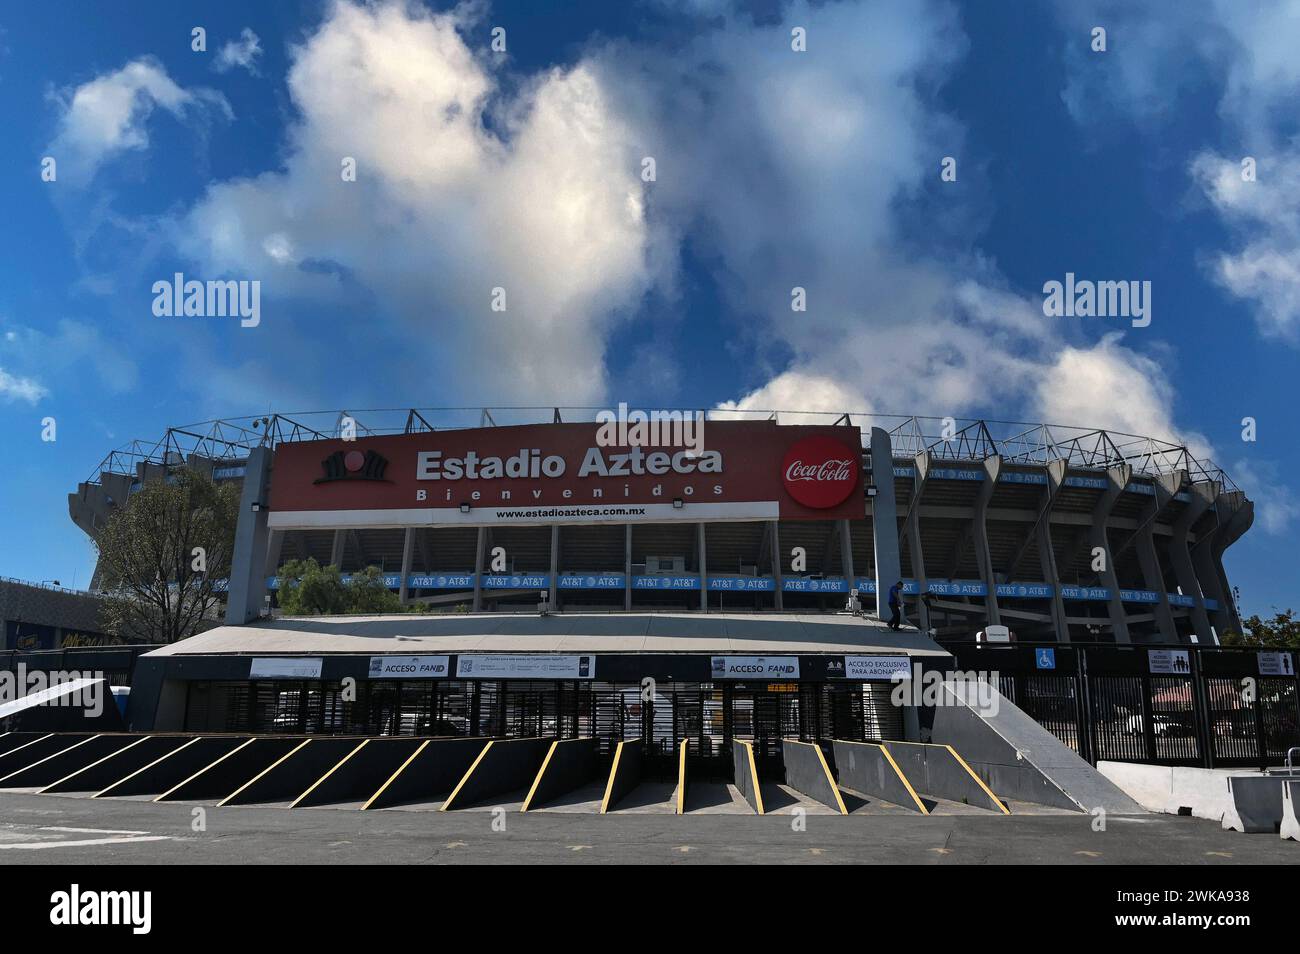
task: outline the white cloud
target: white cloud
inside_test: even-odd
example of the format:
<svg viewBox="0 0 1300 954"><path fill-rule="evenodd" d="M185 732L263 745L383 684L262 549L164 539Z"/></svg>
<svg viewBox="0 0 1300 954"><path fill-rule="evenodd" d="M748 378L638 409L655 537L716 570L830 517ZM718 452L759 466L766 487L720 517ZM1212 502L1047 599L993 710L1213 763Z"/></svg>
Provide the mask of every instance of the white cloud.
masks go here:
<svg viewBox="0 0 1300 954"><path fill-rule="evenodd" d="M219 94L207 89L186 90L171 80L163 66L155 60L145 57L130 62L117 71L103 75L55 96L62 110L56 135L47 151L59 162L59 179L78 185L86 184L105 160L123 152L145 150L148 146L147 121L157 107L180 119L196 109L215 108L228 117L232 115L228 103Z"/></svg>
<svg viewBox="0 0 1300 954"><path fill-rule="evenodd" d="M240 39L227 42L218 51L214 59L213 68L223 73L237 67L245 69L257 76L255 60L262 53L259 37L248 27L241 30Z"/></svg>
<svg viewBox="0 0 1300 954"><path fill-rule="evenodd" d="M647 259L650 241L632 132L611 108L602 79L586 62L536 75L516 92L506 92L457 31L470 25L464 8L438 15L395 4L361 6L339 1L316 33L295 49L287 86L299 114L284 171L214 185L177 227L178 246L210 273L238 273L262 278L264 296L336 297L341 272L356 280L402 320L410 353L421 353L432 375L468 400L541 402L596 400L605 392L604 347L608 332L653 282ZM357 182L345 182L340 175L344 156L356 160ZM505 288L507 311L491 311L493 288Z"/></svg>
<svg viewBox="0 0 1300 954"><path fill-rule="evenodd" d="M34 405L49 395L47 389L34 379L13 375L0 366L0 395L6 402L23 401Z"/></svg>
<svg viewBox="0 0 1300 954"><path fill-rule="evenodd" d="M134 360L93 325L69 319L59 319L52 333L20 325L5 330L5 360L20 369L22 374L33 375L38 371L43 375L63 378L83 376L85 367L93 368L98 384L110 393L123 393L135 387L138 379L138 370ZM25 399L32 400L34 386L42 397L48 392L31 377L11 379L29 387L19 389Z"/></svg>
<svg viewBox="0 0 1300 954"><path fill-rule="evenodd" d="M1300 520L1300 501L1293 490L1282 483L1276 465L1266 461L1257 461L1243 458L1233 464L1231 472L1234 481L1240 485L1254 505L1256 522L1265 533L1272 535L1281 535L1288 531L1293 523Z"/></svg>

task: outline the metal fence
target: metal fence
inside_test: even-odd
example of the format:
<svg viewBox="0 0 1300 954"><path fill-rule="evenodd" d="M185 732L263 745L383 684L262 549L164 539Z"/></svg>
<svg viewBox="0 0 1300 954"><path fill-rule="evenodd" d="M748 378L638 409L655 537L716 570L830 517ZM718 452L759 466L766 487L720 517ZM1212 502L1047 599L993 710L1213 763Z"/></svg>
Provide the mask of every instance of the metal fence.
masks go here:
<svg viewBox="0 0 1300 954"><path fill-rule="evenodd" d="M1281 764L1290 746L1300 745L1300 685L1296 675L1296 652L1190 647L1035 644L979 644L946 642L960 670L996 673L1002 694L1088 761L1114 760L1203 767Z"/></svg>
<svg viewBox="0 0 1300 954"><path fill-rule="evenodd" d="M86 675L97 674L107 679L111 685L130 685L138 656L161 647L156 644L126 644L115 646L91 647L76 647L48 650L0 650L0 672L18 673L21 665L27 672L78 672Z"/></svg>

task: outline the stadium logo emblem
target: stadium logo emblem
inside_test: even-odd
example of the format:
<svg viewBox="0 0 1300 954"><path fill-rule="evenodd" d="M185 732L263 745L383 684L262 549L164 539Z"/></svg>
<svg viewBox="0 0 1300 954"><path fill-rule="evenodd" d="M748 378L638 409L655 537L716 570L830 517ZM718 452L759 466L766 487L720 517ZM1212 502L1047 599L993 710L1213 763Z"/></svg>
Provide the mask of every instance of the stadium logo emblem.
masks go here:
<svg viewBox="0 0 1300 954"><path fill-rule="evenodd" d="M321 462L324 476L316 479L314 484L344 480L386 481L384 475L389 462L386 458L372 450L368 450L363 454L360 450L340 451L330 455Z"/></svg>
<svg viewBox="0 0 1300 954"><path fill-rule="evenodd" d="M858 455L838 440L826 437L811 437L798 442L790 448L785 457L783 478L786 490L796 501L811 508L824 509L836 506L848 498L857 484L859 467Z"/></svg>

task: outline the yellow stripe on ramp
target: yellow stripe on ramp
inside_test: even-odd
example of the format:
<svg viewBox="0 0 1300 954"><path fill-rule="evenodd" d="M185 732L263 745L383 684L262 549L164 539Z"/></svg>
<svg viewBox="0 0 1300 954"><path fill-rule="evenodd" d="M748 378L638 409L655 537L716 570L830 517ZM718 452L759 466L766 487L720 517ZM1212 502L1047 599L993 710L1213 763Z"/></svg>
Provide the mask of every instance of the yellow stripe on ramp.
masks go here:
<svg viewBox="0 0 1300 954"><path fill-rule="evenodd" d="M80 774L146 741L152 737L146 735L137 740L82 768L59 780L54 782L42 789L39 793L43 794L51 788L71 779Z"/></svg>
<svg viewBox="0 0 1300 954"><path fill-rule="evenodd" d="M979 786L993 801L1005 815L1011 815L1010 810L1003 800L996 796L986 783L971 768L955 749L950 745L943 746L948 749L961 766L965 769Z"/></svg>
<svg viewBox="0 0 1300 954"><path fill-rule="evenodd" d="M86 744L101 736L103 734L95 734L79 742L73 744L57 751L33 763L28 764L1 778L0 783L31 768L40 765L49 760Z"/></svg>
<svg viewBox="0 0 1300 954"><path fill-rule="evenodd" d="M913 799L920 812L924 815L929 815L929 811L920 799L913 787L899 767L886 745L880 744L879 746L886 758L905 787Z"/></svg>
<svg viewBox="0 0 1300 954"><path fill-rule="evenodd" d="M461 779L445 802L439 807L438 811L447 811L455 798L460 792L495 741L495 740L487 742L482 750Z"/></svg>
<svg viewBox="0 0 1300 954"><path fill-rule="evenodd" d="M752 743L741 741L746 749L755 799L757 810L757 814L764 815L765 811L758 778Z"/></svg>
<svg viewBox="0 0 1300 954"><path fill-rule="evenodd" d="M550 746L539 770L520 809L521 813L528 811L532 800L537 790L554 753L559 744L558 738Z"/></svg>
<svg viewBox="0 0 1300 954"><path fill-rule="evenodd" d="M279 759L250 779L218 803L218 807L224 807L226 803L284 762L311 742L311 739L306 739Z"/></svg>
<svg viewBox="0 0 1300 954"><path fill-rule="evenodd" d="M367 810L419 755L430 742L427 738L417 748L366 802L361 806L361 810Z"/></svg>
<svg viewBox="0 0 1300 954"><path fill-rule="evenodd" d="M680 747L679 766L679 775L678 792L676 814L685 814L685 801L687 774L687 750L688 740L683 740Z"/></svg>
<svg viewBox="0 0 1300 954"><path fill-rule="evenodd" d="M113 789L156 765L200 740L201 736L197 736L172 750L164 754L152 762L114 782L98 792L94 793L91 797L96 798L104 796Z"/></svg>
<svg viewBox="0 0 1300 954"><path fill-rule="evenodd" d="M370 742L370 739L365 739L361 743L351 750L337 763L318 779L290 804L289 808L294 808L316 788Z"/></svg>
<svg viewBox="0 0 1300 954"><path fill-rule="evenodd" d="M608 812L609 804L623 749L626 742L621 740L616 747L612 764L599 812L603 814Z"/></svg>

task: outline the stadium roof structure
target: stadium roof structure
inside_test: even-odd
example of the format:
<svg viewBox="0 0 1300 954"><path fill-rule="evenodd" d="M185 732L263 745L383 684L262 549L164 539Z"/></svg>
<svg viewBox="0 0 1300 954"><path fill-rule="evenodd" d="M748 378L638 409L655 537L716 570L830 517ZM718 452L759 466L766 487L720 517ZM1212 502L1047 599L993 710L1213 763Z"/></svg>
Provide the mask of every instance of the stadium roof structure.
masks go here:
<svg viewBox="0 0 1300 954"><path fill-rule="evenodd" d="M1181 471L1194 481L1213 481L1227 491L1241 490L1214 461L1195 455L1184 443L1104 429L1055 424L841 412L679 408L654 410L704 415L705 420L771 420L787 423L852 424L863 430L865 448L871 427L880 427L889 433L895 458L912 458L928 450L936 461L975 462L999 456L1005 463L1043 465L1058 459L1075 468L1099 470L1127 464L1135 475L1157 477ZM107 454L88 479L95 484L103 474L136 475L138 464L180 465L192 454L215 461L244 459L254 447L340 436L345 419L353 420L357 436L428 432L500 425L594 421L602 407L397 408L292 412L218 419L169 428L157 441L135 440Z"/></svg>

